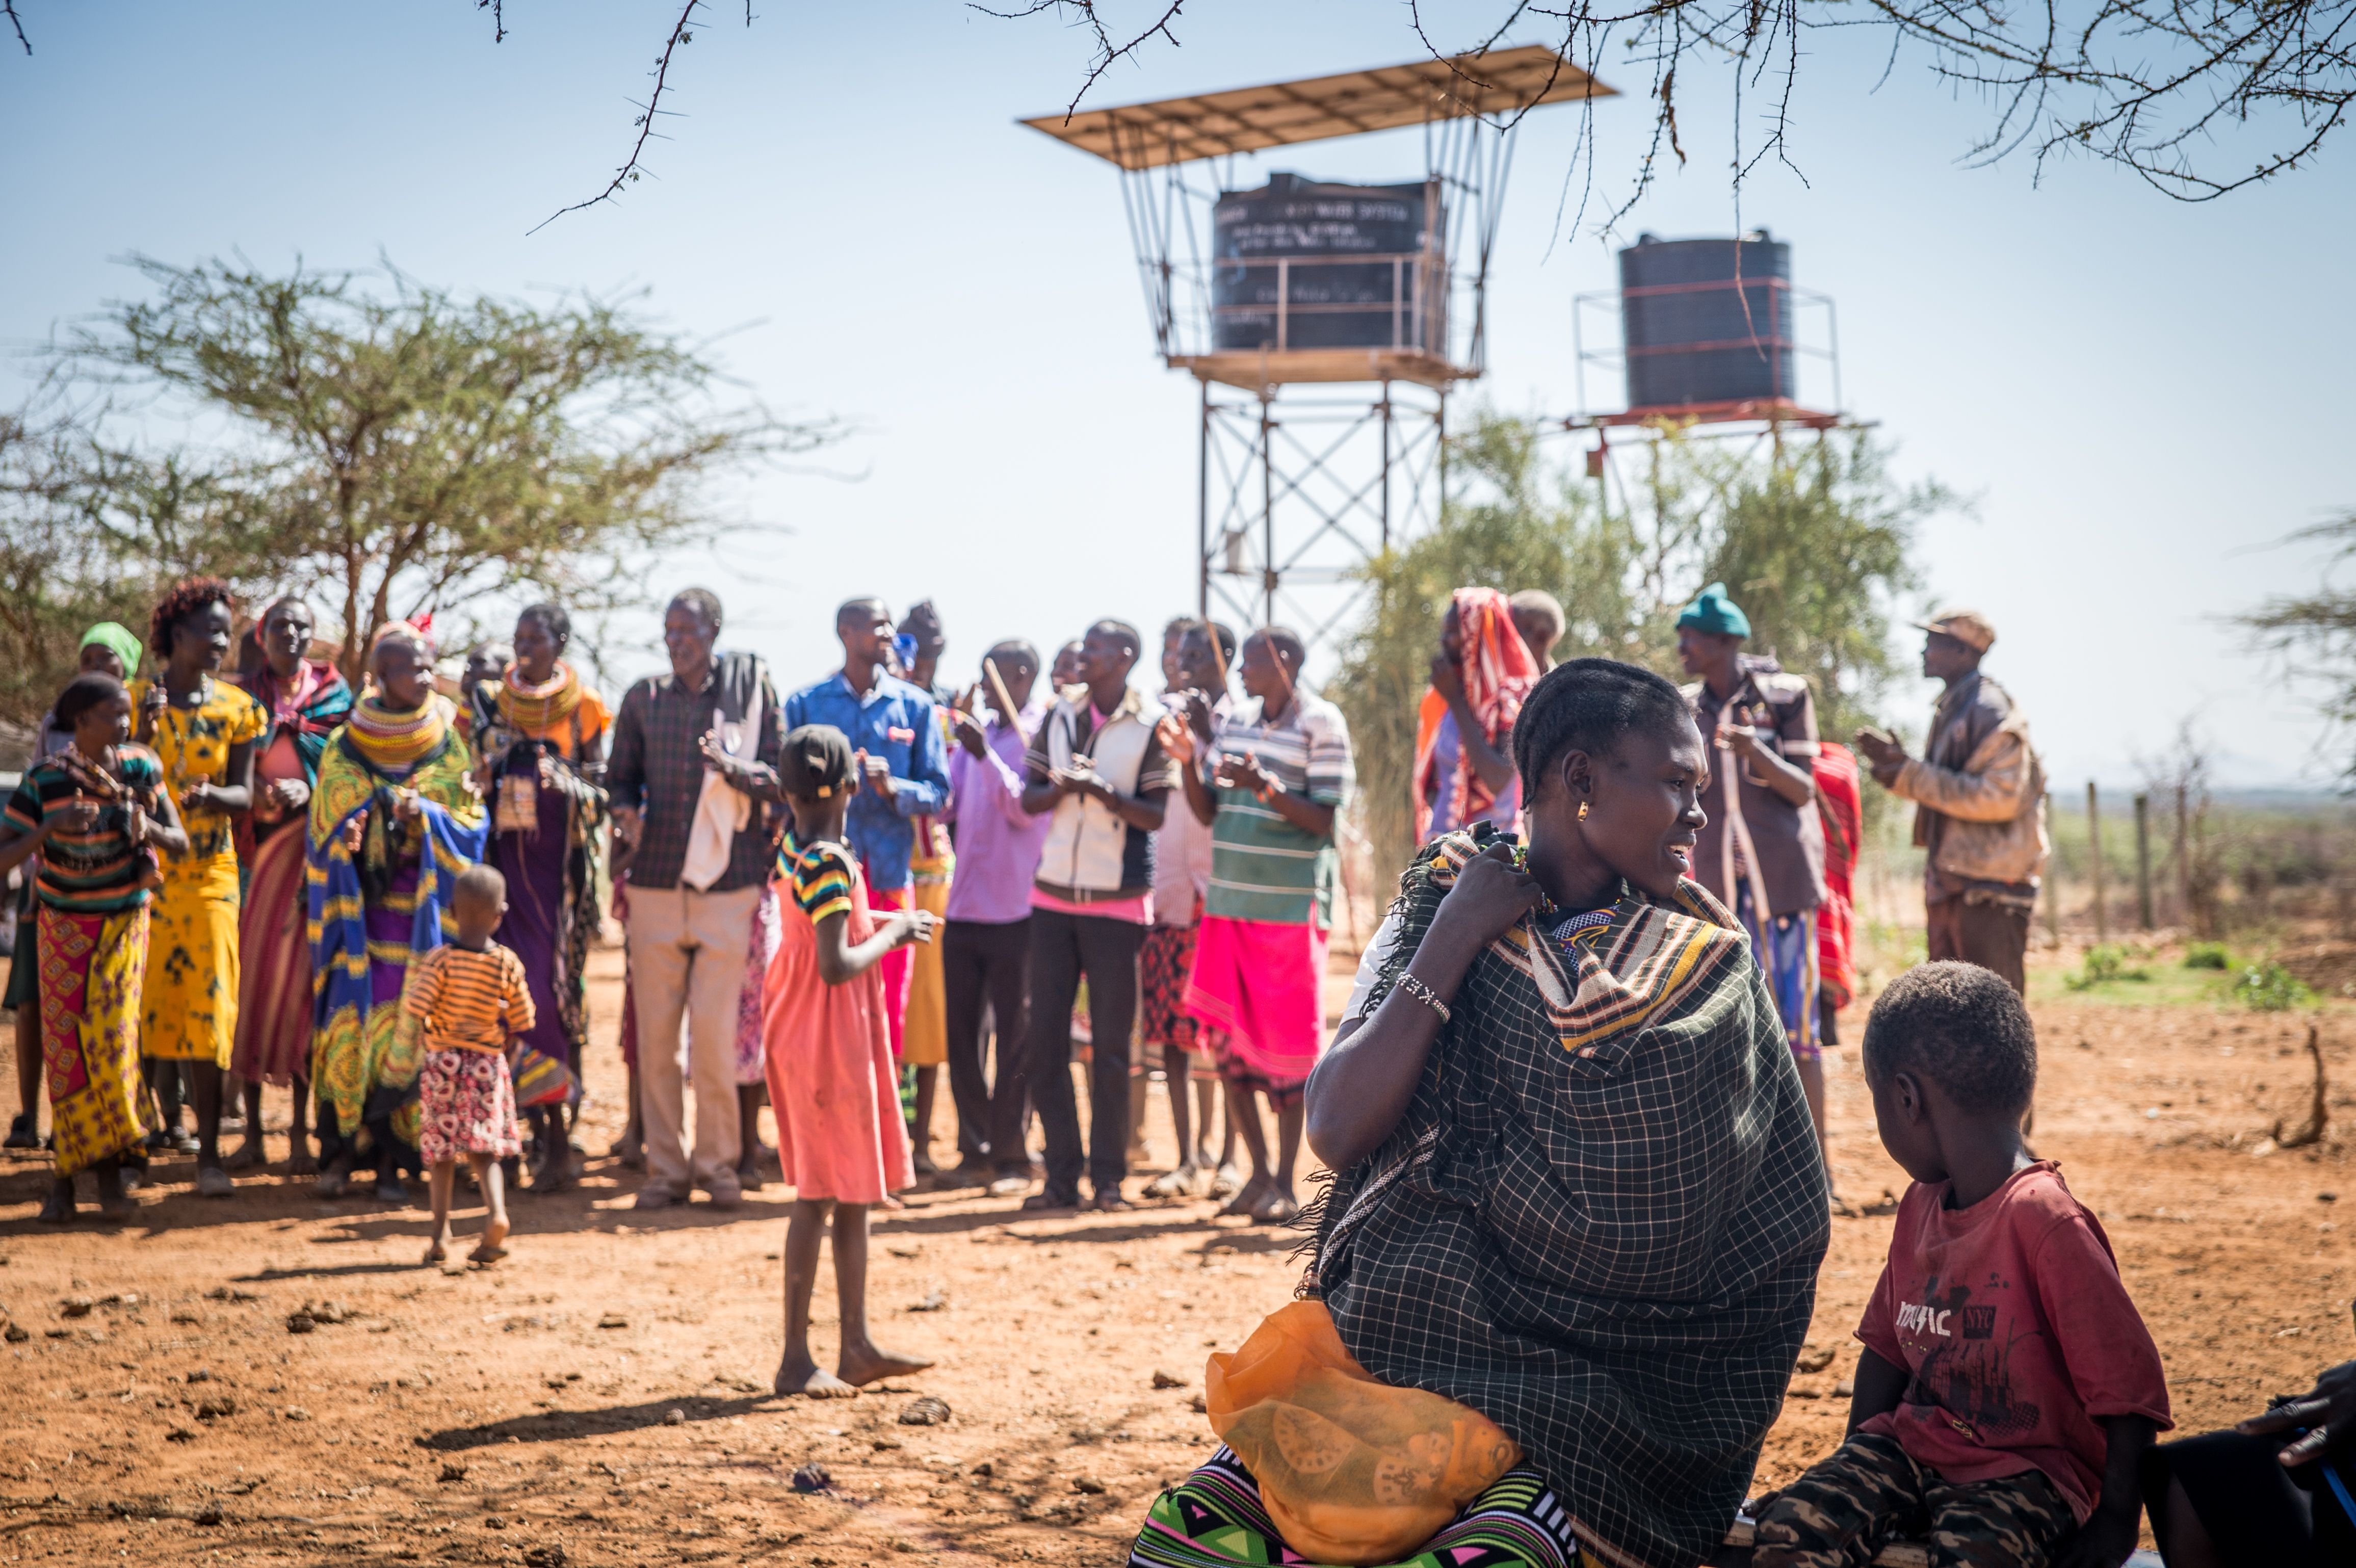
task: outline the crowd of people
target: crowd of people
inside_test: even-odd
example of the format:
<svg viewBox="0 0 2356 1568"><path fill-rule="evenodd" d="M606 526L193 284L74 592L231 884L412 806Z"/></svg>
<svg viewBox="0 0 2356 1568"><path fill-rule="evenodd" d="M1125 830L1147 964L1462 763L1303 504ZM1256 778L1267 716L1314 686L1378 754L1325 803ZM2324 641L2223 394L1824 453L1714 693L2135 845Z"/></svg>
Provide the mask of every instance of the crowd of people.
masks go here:
<svg viewBox="0 0 2356 1568"><path fill-rule="evenodd" d="M1461 588L1447 607L1408 780L1419 842L1329 1040L1322 989L1341 884L1337 822L1358 781L1344 714L1303 686L1299 637L1183 618L1162 628L1158 693L1141 686L1141 633L1108 618L1044 660L1023 640L994 643L962 689L941 682L947 635L936 608L854 598L836 612L841 668L782 698L760 657L721 650L721 601L690 588L663 615L668 667L608 706L569 660L566 612L536 604L445 683L426 620L380 628L357 690L314 650L313 613L292 597L245 617L227 585L198 577L165 595L148 633L95 626L0 820L0 869L27 872L10 987L24 1101L8 1144L37 1144L44 1085L54 1178L42 1219L70 1220L85 1176L111 1216L164 1149L193 1154L196 1193L226 1199L263 1151L264 1095L292 1090L292 1167L327 1197L431 1195L430 1265L446 1261L462 1165L487 1211L470 1260L505 1257L509 1190L560 1191L578 1181L587 955L610 912L627 937L621 1030L636 1207L734 1206L765 1177L764 1103L790 1187L778 1392L837 1398L928 1364L874 1343L864 1304L869 1217L925 1179L1052 1212L1215 1197L1233 1214L1314 1231L1301 1296L1214 1367L1215 1457L1152 1504L1130 1561L1154 1568L1294 1561L1691 1567L1736 1519L1809 1324L1833 1208L1820 1058L1857 986L1849 941L1864 776L1916 804L1932 960L1883 988L1858 1042L1882 1144L1912 1179L1866 1316L1847 1436L1790 1487L1751 1502L1760 1568L1835 1568L1923 1532L1937 1563L2118 1568L2147 1505L2171 1563L2211 1563L2261 1538L2332 1562L2356 1527L2339 1445L2356 1425L2356 1376L2337 1369L2308 1398L2233 1433L2155 1448L2170 1415L2165 1374L2097 1221L2027 1141L2038 1066L2022 960L2046 849L2042 777L2019 709L1979 668L1996 633L1970 610L1925 621L1924 673L1944 683L1922 757L1878 729L1826 741L1808 680L1778 668L1724 584L1707 586L1676 619L1687 686L1604 658L1554 661L1563 614L1546 593ZM1166 1082L1176 1158L1130 1197L1148 1082ZM822 1242L830 1237L841 1312L835 1369L821 1369L809 1329ZM1297 1171L1304 1141L1333 1177L1304 1212ZM955 1120L953 1164L933 1161L942 1067Z"/></svg>

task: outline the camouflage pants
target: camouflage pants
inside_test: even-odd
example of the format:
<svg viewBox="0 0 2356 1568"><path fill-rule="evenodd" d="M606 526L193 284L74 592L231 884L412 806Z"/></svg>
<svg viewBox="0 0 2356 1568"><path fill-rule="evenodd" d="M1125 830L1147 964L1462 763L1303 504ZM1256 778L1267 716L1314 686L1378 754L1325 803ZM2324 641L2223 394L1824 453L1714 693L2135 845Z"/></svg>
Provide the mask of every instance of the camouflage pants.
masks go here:
<svg viewBox="0 0 2356 1568"><path fill-rule="evenodd" d="M2071 1506L2049 1479L2035 1469L1980 1483L1951 1483L1910 1458L1897 1441L1884 1435L1858 1434L1777 1496L1757 1525L1753 1568L1865 1568L1878 1551L1893 1540L1926 1539L1934 1568L2041 1568L2076 1524Z"/></svg>

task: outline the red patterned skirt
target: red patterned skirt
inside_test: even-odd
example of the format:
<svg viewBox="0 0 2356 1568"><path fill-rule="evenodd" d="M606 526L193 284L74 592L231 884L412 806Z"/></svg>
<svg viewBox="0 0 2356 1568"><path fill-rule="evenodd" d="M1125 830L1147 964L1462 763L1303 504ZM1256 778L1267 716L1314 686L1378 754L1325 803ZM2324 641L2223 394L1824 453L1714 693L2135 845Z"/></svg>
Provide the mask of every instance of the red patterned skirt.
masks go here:
<svg viewBox="0 0 2356 1568"><path fill-rule="evenodd" d="M429 1165L474 1155L503 1159L520 1154L521 1139L509 1066L504 1056L495 1053L447 1048L427 1053L418 1080L421 1118L419 1146L422 1158Z"/></svg>

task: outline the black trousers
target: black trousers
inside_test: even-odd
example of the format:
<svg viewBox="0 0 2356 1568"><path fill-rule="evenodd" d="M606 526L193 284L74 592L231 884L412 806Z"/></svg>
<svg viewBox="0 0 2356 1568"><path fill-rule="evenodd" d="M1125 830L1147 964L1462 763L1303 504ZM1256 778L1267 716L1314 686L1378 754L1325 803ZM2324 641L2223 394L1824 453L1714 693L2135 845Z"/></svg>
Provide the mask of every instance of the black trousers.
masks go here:
<svg viewBox="0 0 2356 1568"><path fill-rule="evenodd" d="M966 1158L988 1158L1002 1175L1028 1171L1023 1133L1026 1104L1027 994L1033 918L1004 923L947 921L941 935L948 1037L947 1057L950 1091L958 1117L958 1148ZM997 1046L995 1082L985 1073L986 1020L993 1020Z"/></svg>
<svg viewBox="0 0 2356 1568"><path fill-rule="evenodd" d="M1075 1197L1084 1160L1070 1072L1070 1015L1083 974L1088 985L1093 1050L1090 1076L1092 1112L1086 1164L1094 1192L1117 1195L1125 1170L1129 1133L1130 1042L1138 993L1137 960L1145 928L1121 919L1036 909L1032 918L1029 1088L1045 1134L1046 1195L1065 1199Z"/></svg>

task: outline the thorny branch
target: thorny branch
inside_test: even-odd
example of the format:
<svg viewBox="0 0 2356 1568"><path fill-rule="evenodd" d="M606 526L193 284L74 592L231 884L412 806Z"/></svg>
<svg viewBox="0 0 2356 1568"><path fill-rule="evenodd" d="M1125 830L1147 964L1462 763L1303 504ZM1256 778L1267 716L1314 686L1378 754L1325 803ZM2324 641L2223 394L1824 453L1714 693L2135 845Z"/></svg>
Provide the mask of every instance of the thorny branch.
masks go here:
<svg viewBox="0 0 2356 1568"><path fill-rule="evenodd" d="M503 43L506 36L503 15L503 0L477 0L477 9L490 9L494 15L495 44Z"/></svg>
<svg viewBox="0 0 2356 1568"><path fill-rule="evenodd" d="M642 154L654 131L654 124L668 81L668 74L677 48L692 41L690 23L705 0L687 0L654 66L654 87L636 124L639 133L624 165L619 167L607 188L595 196L561 209L527 233L531 233L569 213L613 199L626 185L639 178Z"/></svg>
<svg viewBox="0 0 2356 1568"><path fill-rule="evenodd" d="M0 11L4 11L14 29L16 37L26 54L29 56L33 51L16 9L14 0L0 0Z"/></svg>
<svg viewBox="0 0 2356 1568"><path fill-rule="evenodd" d="M1080 102L1102 75L1115 61L1134 56L1135 51L1158 35L1175 48L1182 44L1171 28L1180 15L1185 0L1168 0L1157 17L1125 44L1117 45L1098 11L1099 0L1033 0L1018 10L999 11L971 1L969 7L999 19L1017 20L1048 12L1071 12L1092 32L1097 48L1087 73L1066 110L1066 118L1078 108Z"/></svg>
<svg viewBox="0 0 2356 1568"><path fill-rule="evenodd" d="M1890 31L1893 53L1910 44L1926 48L1933 75L1978 93L1994 117L1966 156L1977 166L2029 147L2039 174L2053 156L2083 153L2123 166L2173 199L2207 201L2307 163L2356 107L2356 0L2044 0L2019 8L1998 0L1575 0L1551 6L1530 0L1500 0L1499 21L1466 49L1442 48L1410 3L1412 28L1431 56L1462 71L1462 58L1498 45L1513 31L1541 23L1569 64L1597 74L1630 65L1651 68L1654 133L1626 199L1610 215L1616 221L1651 185L1664 145L1682 163L1676 96L1680 65L1702 58L1732 66L1737 93L1774 77L1776 103L1761 146L1734 155L1735 184L1769 155L1789 162L1786 138L1804 29L1879 26ZM1093 31L1098 47L1079 96L1084 96L1115 59L1131 57L1158 35L1175 45L1173 4L1125 45L1098 12L1103 0L1035 0L1010 16L1065 13Z"/></svg>

